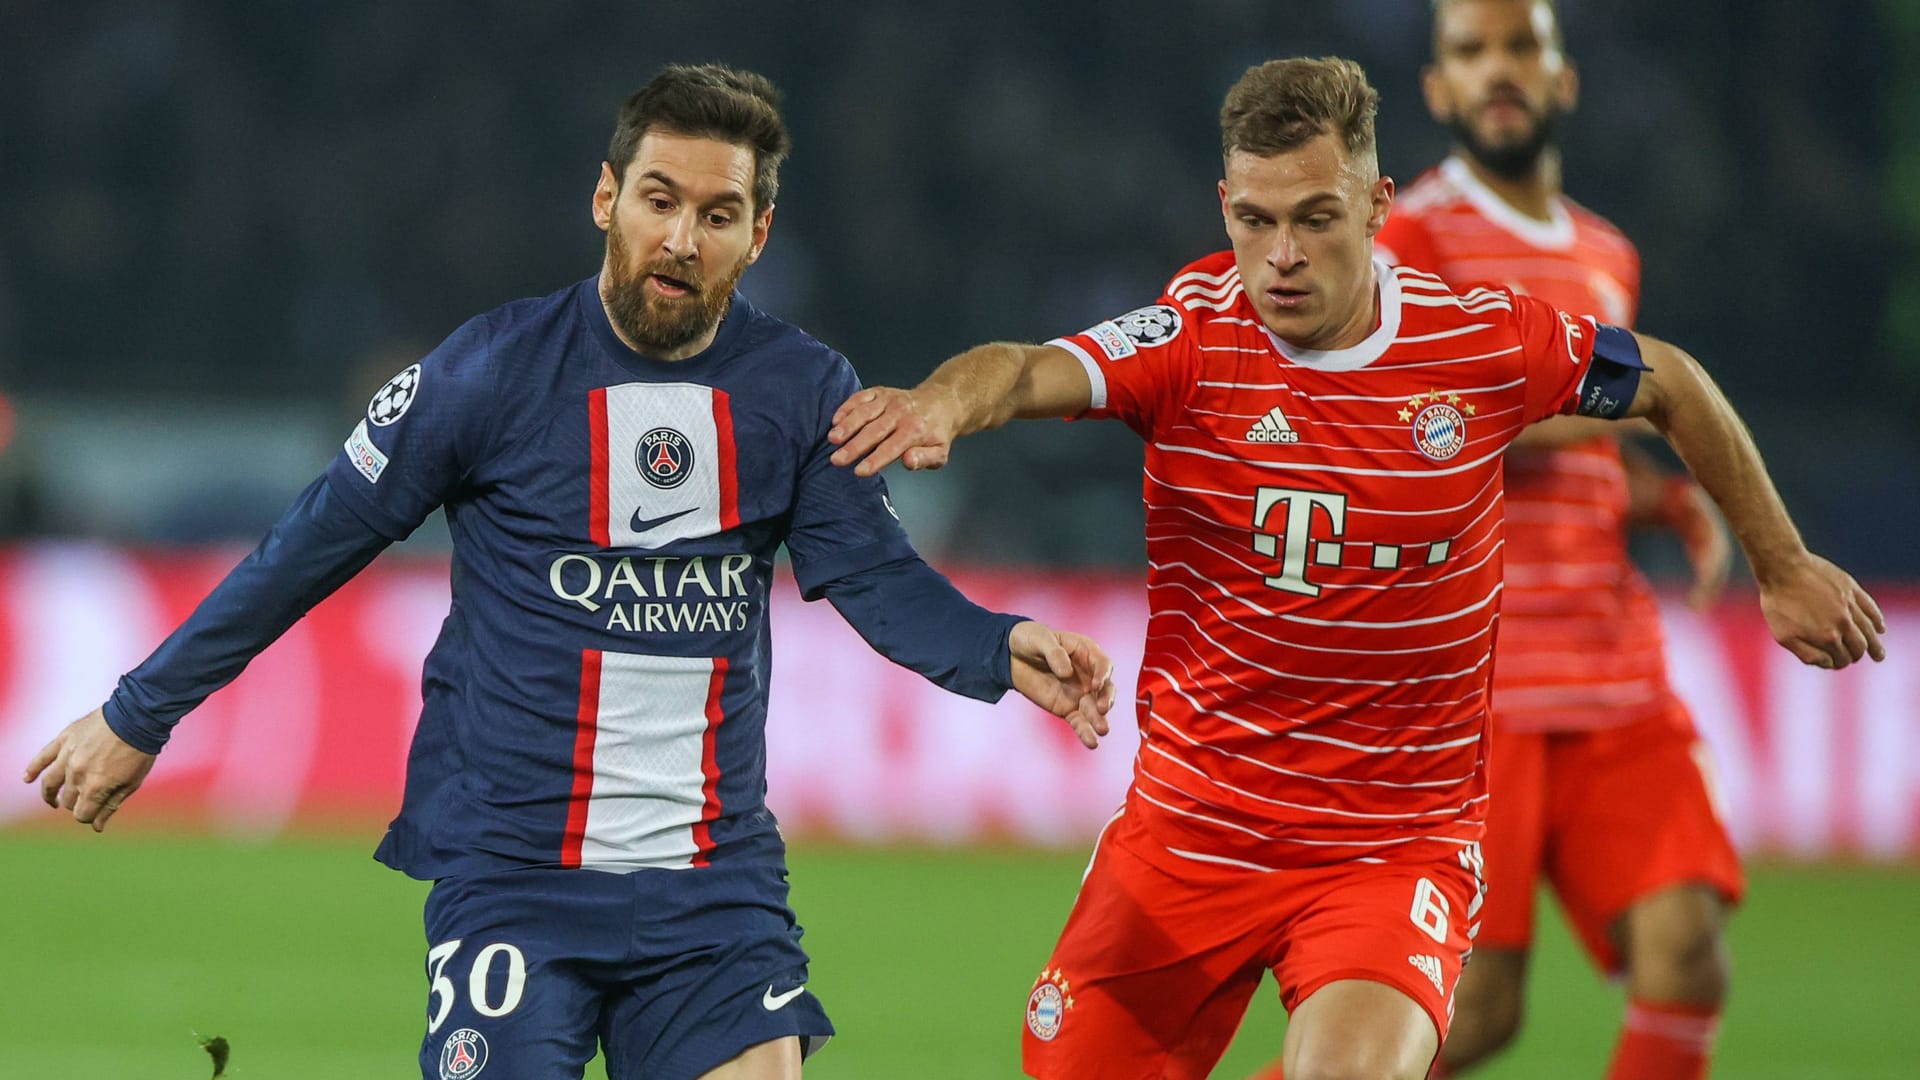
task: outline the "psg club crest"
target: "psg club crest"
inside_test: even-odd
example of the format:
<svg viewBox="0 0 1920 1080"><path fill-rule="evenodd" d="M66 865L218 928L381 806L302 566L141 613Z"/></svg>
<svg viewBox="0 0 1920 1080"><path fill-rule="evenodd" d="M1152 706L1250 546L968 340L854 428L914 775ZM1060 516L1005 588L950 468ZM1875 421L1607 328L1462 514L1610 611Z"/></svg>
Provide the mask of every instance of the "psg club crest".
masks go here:
<svg viewBox="0 0 1920 1080"><path fill-rule="evenodd" d="M1398 417L1404 422L1410 422L1414 444L1422 454L1432 460L1443 461L1455 457L1464 446L1466 439L1466 418L1474 414L1475 408L1471 403L1463 403L1460 394L1430 391L1426 394L1416 394L1409 398L1407 406L1399 410Z"/></svg>
<svg viewBox="0 0 1920 1080"><path fill-rule="evenodd" d="M1065 1014L1073 1008L1074 1003L1069 982L1061 968L1043 969L1030 995L1026 1011L1026 1021L1029 1029L1035 1037L1043 1041L1051 1041L1057 1036L1062 1026Z"/></svg>
<svg viewBox="0 0 1920 1080"><path fill-rule="evenodd" d="M417 362L397 374L379 389L370 400L367 411L368 420L376 426L387 426L399 420L417 397L422 374L421 366Z"/></svg>
<svg viewBox="0 0 1920 1080"><path fill-rule="evenodd" d="M461 1028L449 1036L440 1055L439 1074L442 1080L466 1080L480 1073L486 1065L488 1054L487 1042L479 1032L470 1028Z"/></svg>
<svg viewBox="0 0 1920 1080"><path fill-rule="evenodd" d="M671 428L657 427L644 434L636 447L636 462L643 477L654 487L668 489L676 487L683 483L693 470L694 455L691 443L683 434Z"/></svg>

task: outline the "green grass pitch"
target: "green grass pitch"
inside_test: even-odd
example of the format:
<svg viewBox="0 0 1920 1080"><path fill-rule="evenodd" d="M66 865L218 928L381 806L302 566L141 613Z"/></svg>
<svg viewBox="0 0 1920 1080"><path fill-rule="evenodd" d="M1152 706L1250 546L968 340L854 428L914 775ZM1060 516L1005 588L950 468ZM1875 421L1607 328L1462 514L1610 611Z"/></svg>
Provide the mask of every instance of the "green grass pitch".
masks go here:
<svg viewBox="0 0 1920 1080"><path fill-rule="evenodd" d="M411 1076L426 1004L418 907L426 889L370 861L371 838L286 840L265 846L121 828L105 836L30 830L0 842L0 1077L206 1078L211 1064L194 1036L225 1036L231 1043L233 1080ZM836 1019L842 1036L807 1069L810 1080L969 1080L1018 1076L1018 1035L1026 995L1073 897L1084 855L1013 850L871 850L808 846L793 853L794 896L814 959L813 985ZM1767 866L1755 869L1750 900L1735 922L1736 996L1725 1025L1716 1076L1745 1080L1910 1077L1920 1074L1920 869ZM1600 1076L1620 1011L1619 997L1586 969L1560 927L1546 927L1536 965L1528 1030L1487 1080ZM1269 980L1216 1077L1243 1077L1279 1046L1284 1021Z"/></svg>

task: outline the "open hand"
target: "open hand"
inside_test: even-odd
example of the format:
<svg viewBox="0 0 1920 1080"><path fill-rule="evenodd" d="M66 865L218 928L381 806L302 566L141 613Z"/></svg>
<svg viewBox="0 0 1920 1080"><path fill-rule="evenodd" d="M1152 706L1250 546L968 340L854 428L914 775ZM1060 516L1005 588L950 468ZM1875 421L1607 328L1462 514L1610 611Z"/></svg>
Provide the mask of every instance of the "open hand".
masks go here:
<svg viewBox="0 0 1920 1080"><path fill-rule="evenodd" d="M1106 716L1115 701L1111 659L1096 643L1082 635L1058 631L1030 619L1015 625L1009 638L1014 688L1038 706L1068 721L1082 744L1092 750L1109 730Z"/></svg>
<svg viewBox="0 0 1920 1080"><path fill-rule="evenodd" d="M827 440L840 447L829 459L837 466L854 465L857 476L872 476L899 459L911 470L936 469L948 463L955 427L930 393L883 387L860 390L841 405L834 415Z"/></svg>
<svg viewBox="0 0 1920 1080"><path fill-rule="evenodd" d="M107 725L102 709L97 709L66 727L31 759L23 780L30 784L39 778L43 800L51 807L71 811L76 820L101 832L126 798L139 788L157 758L123 742Z"/></svg>
<svg viewBox="0 0 1920 1080"><path fill-rule="evenodd" d="M1785 572L1762 581L1761 608L1777 642L1809 665L1836 670L1868 656L1879 662L1886 657L1880 637L1888 629L1883 614L1869 594L1848 574L1824 558L1807 553Z"/></svg>

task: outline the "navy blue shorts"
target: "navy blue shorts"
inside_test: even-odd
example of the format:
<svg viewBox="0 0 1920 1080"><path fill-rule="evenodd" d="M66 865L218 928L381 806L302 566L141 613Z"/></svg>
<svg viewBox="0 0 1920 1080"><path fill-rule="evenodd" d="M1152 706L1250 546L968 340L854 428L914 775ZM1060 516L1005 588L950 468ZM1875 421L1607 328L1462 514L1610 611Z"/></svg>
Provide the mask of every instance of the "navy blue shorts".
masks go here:
<svg viewBox="0 0 1920 1080"><path fill-rule="evenodd" d="M619 875L591 870L535 868L437 880L426 902L428 1026L419 1057L426 1080L466 1080L483 1075L511 1080L578 1080L597 1047L604 1047L609 1080L692 1080L759 1043L799 1035L806 1055L822 1046L834 1032L819 1001L805 989L809 960L799 943L803 933L787 903L786 873L780 865L718 866L684 870L644 870Z"/></svg>

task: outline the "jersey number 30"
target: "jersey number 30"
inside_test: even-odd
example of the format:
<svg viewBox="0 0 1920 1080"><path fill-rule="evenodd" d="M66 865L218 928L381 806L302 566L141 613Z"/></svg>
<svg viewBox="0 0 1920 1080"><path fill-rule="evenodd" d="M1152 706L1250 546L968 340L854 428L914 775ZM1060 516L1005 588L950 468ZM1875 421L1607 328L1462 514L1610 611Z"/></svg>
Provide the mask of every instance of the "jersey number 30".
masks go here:
<svg viewBox="0 0 1920 1080"><path fill-rule="evenodd" d="M513 1012L522 1001L526 976L526 964L522 952L512 944L497 942L483 947L475 956L467 982L468 996L474 1010L483 1017L498 1018ZM444 972L447 964L462 945L464 939L455 939L433 947L426 956L431 980L430 995L433 1010L429 1019L428 1034L436 1033L453 1010L458 990ZM489 975L496 961L504 955L506 964L506 978L504 990L498 1003L490 1002L487 995Z"/></svg>

